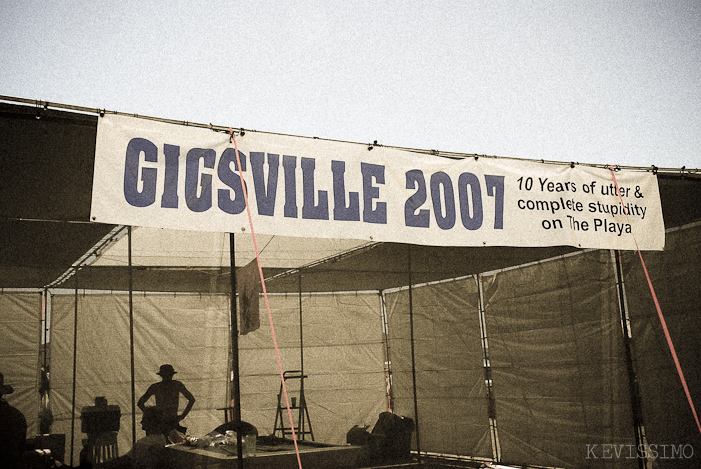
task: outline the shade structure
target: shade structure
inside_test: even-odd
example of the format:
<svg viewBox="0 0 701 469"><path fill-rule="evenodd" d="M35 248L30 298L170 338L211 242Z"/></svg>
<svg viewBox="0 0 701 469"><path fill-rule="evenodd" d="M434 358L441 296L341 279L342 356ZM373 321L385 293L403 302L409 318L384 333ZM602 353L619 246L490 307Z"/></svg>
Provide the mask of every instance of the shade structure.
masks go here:
<svg viewBox="0 0 701 469"><path fill-rule="evenodd" d="M523 249L510 247L460 248L310 239L285 239L273 236L261 241L264 274L274 301L289 368L299 366L298 334L299 310L310 311L308 361L311 393L316 393L312 417L338 443L351 425L373 424L371 416L386 405L386 385L391 382L395 411L417 418L423 438L421 450L497 459L509 463L575 467L583 461L593 467L607 467L602 460L587 459L587 445L635 444L630 386L621 369L625 360L614 266L610 251L590 252L562 246ZM4 302L3 314L32 325L30 330L19 332L26 346L41 324L41 291L54 303L53 340L36 340L37 349L51 344L54 375L57 430L67 432L70 389L73 383L70 360L74 313L92 326L78 331L79 345L115 349L124 372L124 339L126 292L131 288L141 296L136 302L139 349L153 348L150 358L136 364L140 391L159 362L179 358L184 379L202 396L190 427L200 432L219 417L215 409L227 399L228 369L226 343L230 265L225 237L134 228L133 267L128 268L126 242L122 227L89 223L96 115L0 104L0 153L2 157L0 281ZM662 334L636 257L625 253L623 268L642 406L642 415L651 444L701 447ZM662 282L663 309L668 310L694 397L698 372L693 347L698 335L693 318L696 230L694 223L701 219L701 183L696 175L681 171L657 175L669 242L665 252L650 254L654 283ZM270 348L261 338L244 337L244 415L269 431L277 386ZM109 393L112 383L79 354L79 408L97 393ZM20 383L38 383L37 356L30 352L22 365L12 365L7 353L2 358L3 369L14 370ZM188 333L209 314L217 318L213 333L196 338L202 342L192 354L168 351L186 350ZM237 235L237 268L254 258L248 235ZM96 320L118 325L119 334L106 342ZM36 428L36 402L25 397L19 403ZM695 459L657 460L662 467L694 467ZM408 315L414 311L415 355L412 363ZM118 379L120 405L130 407L124 379ZM636 467L638 458L618 459L610 467ZM417 372L418 415L414 415L412 373ZM210 393L206 385L219 382L223 384ZM675 427L670 414L687 423ZM670 391L657 392L659 379ZM489 350L490 366L484 367L485 350ZM199 376L202 360L211 365ZM340 424L327 416L344 415ZM124 422L125 440L128 444L128 420ZM480 275L483 280L482 301L478 286ZM408 285L414 296L409 308ZM591 403L599 392L602 402ZM81 265L76 278L74 264Z"/></svg>

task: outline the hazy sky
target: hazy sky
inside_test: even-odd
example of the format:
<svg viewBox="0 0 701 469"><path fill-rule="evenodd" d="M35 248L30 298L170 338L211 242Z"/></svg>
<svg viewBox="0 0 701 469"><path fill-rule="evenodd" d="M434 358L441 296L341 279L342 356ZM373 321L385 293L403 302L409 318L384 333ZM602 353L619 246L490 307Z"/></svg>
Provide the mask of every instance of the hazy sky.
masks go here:
<svg viewBox="0 0 701 469"><path fill-rule="evenodd" d="M14 1L0 5L0 94L193 122L308 136L416 148L537 159L644 166L701 168L701 3L697 0L641 1L307 1L245 2L203 1L176 2Z"/></svg>

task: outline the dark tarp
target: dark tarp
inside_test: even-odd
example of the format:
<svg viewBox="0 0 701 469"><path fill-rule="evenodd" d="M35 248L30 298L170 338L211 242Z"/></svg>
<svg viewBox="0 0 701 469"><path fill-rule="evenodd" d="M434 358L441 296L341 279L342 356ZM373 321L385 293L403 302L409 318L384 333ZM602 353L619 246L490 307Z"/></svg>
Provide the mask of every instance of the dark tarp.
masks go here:
<svg viewBox="0 0 701 469"><path fill-rule="evenodd" d="M649 440L659 445L669 445L664 448L658 447L659 452L666 451L668 458L672 452L672 444L677 452L676 459L667 459L666 464L659 467L696 467L697 459L680 458L678 452L679 446L692 445L685 448L687 455L693 451L698 459L701 449L701 438L673 361L638 254L629 252L623 254L627 299L632 331L632 352L643 403L642 412ZM699 309L698 287L701 276L701 225L688 229L667 233L667 246L664 252L643 252L644 259L697 412L701 411L701 349L699 342L701 327L701 316Z"/></svg>
<svg viewBox="0 0 701 469"><path fill-rule="evenodd" d="M562 467L576 467L586 461L596 467L595 461L587 461L587 445L635 445L625 358L623 350L615 272L610 251L597 250L511 270L485 278L485 311L496 406L496 411L503 461ZM636 467L636 461L619 462L624 467Z"/></svg>
<svg viewBox="0 0 701 469"><path fill-rule="evenodd" d="M54 281L114 227L110 225L89 223L97 117L0 103L0 228L0 286L7 288L19 287L40 288Z"/></svg>

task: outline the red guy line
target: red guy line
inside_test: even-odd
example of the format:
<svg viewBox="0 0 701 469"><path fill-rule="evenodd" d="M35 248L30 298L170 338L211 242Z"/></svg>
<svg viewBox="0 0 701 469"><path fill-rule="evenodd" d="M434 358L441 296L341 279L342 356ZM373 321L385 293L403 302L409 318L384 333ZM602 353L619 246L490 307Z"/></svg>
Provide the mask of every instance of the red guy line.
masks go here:
<svg viewBox="0 0 701 469"><path fill-rule="evenodd" d="M701 434L701 424L694 405L676 352L661 309L648 272L636 239L633 233L633 237L636 247L654 302L668 345L685 393L695 420L698 428ZM626 208L622 198L612 165L609 166L620 201L629 224L630 222Z"/></svg>
<svg viewBox="0 0 701 469"><path fill-rule="evenodd" d="M289 399L284 377L279 350L276 337L271 311L261 264L260 254L255 235L246 187L243 176L241 163L235 135L231 127L229 129L234 145L240 180L243 191L250 228L256 255L257 263L263 291L272 337L277 359L281 382L284 393L292 434L293 440L299 468L302 469L302 465L294 427L294 423L290 407Z"/></svg>

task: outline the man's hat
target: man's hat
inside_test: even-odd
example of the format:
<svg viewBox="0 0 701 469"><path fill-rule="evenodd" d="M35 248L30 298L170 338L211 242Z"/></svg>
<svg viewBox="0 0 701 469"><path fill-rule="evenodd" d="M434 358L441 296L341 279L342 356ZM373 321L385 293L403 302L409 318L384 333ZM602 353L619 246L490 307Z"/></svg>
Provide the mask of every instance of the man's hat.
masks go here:
<svg viewBox="0 0 701 469"><path fill-rule="evenodd" d="M12 386L4 384L4 376L1 372L0 375L0 395L11 394L15 391L14 390Z"/></svg>
<svg viewBox="0 0 701 469"><path fill-rule="evenodd" d="M176 373L177 373L174 369L172 365L168 364L165 364L160 366L160 370L157 374L161 376L172 376Z"/></svg>

